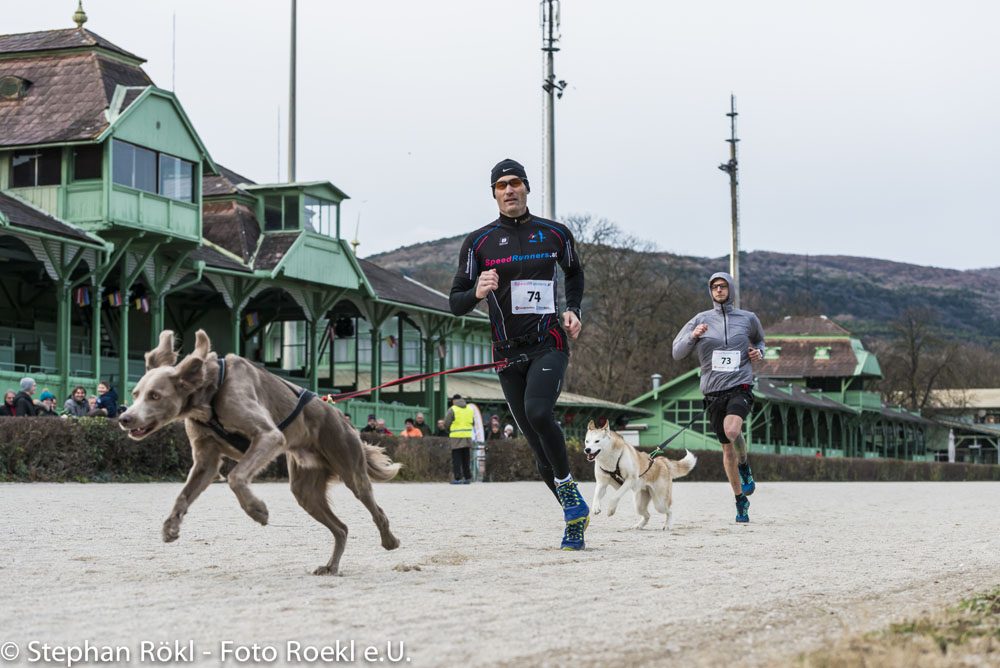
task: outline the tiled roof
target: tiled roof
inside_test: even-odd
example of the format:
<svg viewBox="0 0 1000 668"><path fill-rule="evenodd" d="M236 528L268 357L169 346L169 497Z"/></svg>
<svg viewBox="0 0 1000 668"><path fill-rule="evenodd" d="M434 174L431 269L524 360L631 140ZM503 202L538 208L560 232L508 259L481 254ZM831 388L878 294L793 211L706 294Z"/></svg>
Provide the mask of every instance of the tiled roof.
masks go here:
<svg viewBox="0 0 1000 668"><path fill-rule="evenodd" d="M277 266L291 247L303 232L291 232L273 233L266 235L260 245L253 262L254 268L270 270Z"/></svg>
<svg viewBox="0 0 1000 668"><path fill-rule="evenodd" d="M247 192L237 187L241 183L253 184L253 181L217 163L216 164L219 170L219 175L215 176L205 176L203 179L203 196L208 197L216 196L233 195L237 194L247 196L252 196Z"/></svg>
<svg viewBox="0 0 1000 668"><path fill-rule="evenodd" d="M100 244L83 231L4 193L0 192L0 210L9 220L12 225L35 230L79 241L84 241L94 245Z"/></svg>
<svg viewBox="0 0 1000 668"><path fill-rule="evenodd" d="M825 316L789 316L784 319L767 327L765 332L766 338L778 335L812 335L848 336L850 332Z"/></svg>
<svg viewBox="0 0 1000 668"><path fill-rule="evenodd" d="M89 30L81 28L71 28L36 32L6 35L0 35L0 53L20 53L98 47L111 51L142 63L144 59L121 48Z"/></svg>
<svg viewBox="0 0 1000 668"><path fill-rule="evenodd" d="M222 247L235 255L242 257L245 263L250 263L256 250L261 233L254 211L243 203L230 200L204 202L203 207L203 218L202 233L205 238Z"/></svg>
<svg viewBox="0 0 1000 668"><path fill-rule="evenodd" d="M252 271L249 267L222 253L207 245L201 245L198 249L194 250L189 256L189 260L201 260L205 261L207 265L212 267L236 271L241 271L252 273Z"/></svg>
<svg viewBox="0 0 1000 668"><path fill-rule="evenodd" d="M385 269L372 262L359 258L358 262L376 295L382 299L390 301L424 307L448 313L451 312L448 297L401 275Z"/></svg>
<svg viewBox="0 0 1000 668"><path fill-rule="evenodd" d="M769 378L761 377L754 389L755 393L769 400L780 403L786 403L814 408L830 410L852 414L857 414L856 410L816 392L810 392L798 385L785 383Z"/></svg>
<svg viewBox="0 0 1000 668"><path fill-rule="evenodd" d="M933 421L910 412L897 405L882 403L881 416L894 419L928 426L934 424Z"/></svg>
<svg viewBox="0 0 1000 668"><path fill-rule="evenodd" d="M95 138L110 125L105 114L117 86L150 86L152 82L140 67L115 62L91 51L64 55L0 59L0 77L10 75L19 77L31 83L22 99L0 101L0 146L13 146L68 141L83 141Z"/></svg>
<svg viewBox="0 0 1000 668"><path fill-rule="evenodd" d="M822 339L786 339L766 337L766 345L769 350L778 354L777 358L766 358L754 364L754 372L760 376L775 378L852 377L858 365L858 360L850 340L838 338ZM828 348L828 358L817 359L817 348Z"/></svg>

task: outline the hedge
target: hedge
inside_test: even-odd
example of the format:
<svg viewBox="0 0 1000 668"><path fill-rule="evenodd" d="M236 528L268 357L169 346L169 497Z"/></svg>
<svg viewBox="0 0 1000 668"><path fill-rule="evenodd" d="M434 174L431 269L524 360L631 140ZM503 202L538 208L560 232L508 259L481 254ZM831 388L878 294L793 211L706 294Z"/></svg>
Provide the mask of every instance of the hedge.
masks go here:
<svg viewBox="0 0 1000 668"><path fill-rule="evenodd" d="M49 418L0 418L0 481L69 481L90 482L184 480L191 466L190 447L182 424L173 424L140 441L130 440L114 419L99 418L63 419ZM956 464L894 460L829 458L753 453L752 461L755 478L761 481L974 481L1000 480L1000 467L993 465ZM364 434L364 440L382 445L394 460L404 464L396 480L433 482L451 480L451 440L433 437L414 439ZM498 482L539 479L530 447L522 438L487 442L487 481ZM696 451L698 466L682 480L703 481L725 481L721 451ZM571 439L567 445L571 470L577 480L594 481L594 465L587 462L578 441ZM283 457L279 457L262 472L257 479L283 479L288 476ZM670 450L667 456L678 460L685 451ZM224 474L234 465L226 460Z"/></svg>

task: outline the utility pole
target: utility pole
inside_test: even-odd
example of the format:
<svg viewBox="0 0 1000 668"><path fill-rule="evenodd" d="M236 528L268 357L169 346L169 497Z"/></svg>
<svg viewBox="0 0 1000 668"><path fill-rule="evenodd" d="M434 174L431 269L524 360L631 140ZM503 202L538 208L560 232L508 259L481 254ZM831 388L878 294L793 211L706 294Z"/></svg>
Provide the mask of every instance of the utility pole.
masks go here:
<svg viewBox="0 0 1000 668"><path fill-rule="evenodd" d="M733 297L734 307L740 308L739 250L740 246L739 239L738 181L737 141L741 141L736 137L736 118L735 97L731 93L731 110L727 115L731 122L731 138L726 140L730 145L730 160L726 163L719 165L719 169L729 174L730 180L732 231L731 241L730 264L730 273L733 277L734 283L733 287L734 293Z"/></svg>
<svg viewBox="0 0 1000 668"><path fill-rule="evenodd" d="M560 99L567 84L564 80L556 80L554 73L554 53L560 50L557 44L561 36L559 32L560 18L560 0L541 0L541 23L543 35L542 49L544 56L545 77L542 86L544 92L543 103L544 130L543 181L543 216L553 221L556 215L554 102L556 98Z"/></svg>
<svg viewBox="0 0 1000 668"><path fill-rule="evenodd" d="M290 62L289 113L288 168L287 178L289 182L295 182L296 178L295 166L296 162L296 44L296 0L291 0L291 36L290 43L291 47Z"/></svg>

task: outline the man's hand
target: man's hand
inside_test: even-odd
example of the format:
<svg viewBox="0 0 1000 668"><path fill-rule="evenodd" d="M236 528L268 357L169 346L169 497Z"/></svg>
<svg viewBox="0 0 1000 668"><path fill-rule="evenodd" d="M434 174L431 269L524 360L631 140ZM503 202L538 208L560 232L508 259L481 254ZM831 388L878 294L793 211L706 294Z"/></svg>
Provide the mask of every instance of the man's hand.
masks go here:
<svg viewBox="0 0 1000 668"><path fill-rule="evenodd" d="M759 350L755 348L751 347L748 354L749 359L751 362L756 362L761 360L763 356Z"/></svg>
<svg viewBox="0 0 1000 668"><path fill-rule="evenodd" d="M691 339L696 340L703 335L704 335L708 328L708 325L703 323L696 326L691 334Z"/></svg>
<svg viewBox="0 0 1000 668"><path fill-rule="evenodd" d="M478 280L476 288L476 295L477 299L484 299L489 292L498 288L499 283L498 274L495 269L490 269L480 274Z"/></svg>
<svg viewBox="0 0 1000 668"><path fill-rule="evenodd" d="M562 316L563 320L563 326L568 335L572 339L577 339L582 329L582 324L573 311L565 311Z"/></svg>

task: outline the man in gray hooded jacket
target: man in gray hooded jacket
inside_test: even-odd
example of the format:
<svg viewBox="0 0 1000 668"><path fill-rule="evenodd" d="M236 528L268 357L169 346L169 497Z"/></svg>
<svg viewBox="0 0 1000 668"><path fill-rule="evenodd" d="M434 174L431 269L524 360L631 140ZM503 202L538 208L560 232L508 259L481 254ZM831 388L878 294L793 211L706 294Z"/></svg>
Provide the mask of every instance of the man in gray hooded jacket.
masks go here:
<svg viewBox="0 0 1000 668"><path fill-rule="evenodd" d="M722 271L712 275L709 281L710 294L713 300L713 308L698 314L687 323L677 335L673 343L672 354L675 359L682 359L697 348L701 369L700 388L705 397L708 418L722 446L724 466L736 498L737 522L748 522L749 496L755 491L755 485L748 461L746 443L742 433L743 423L753 406L753 372L751 364L763 358L765 349L763 329L755 313L734 308L733 301L732 276Z"/></svg>

